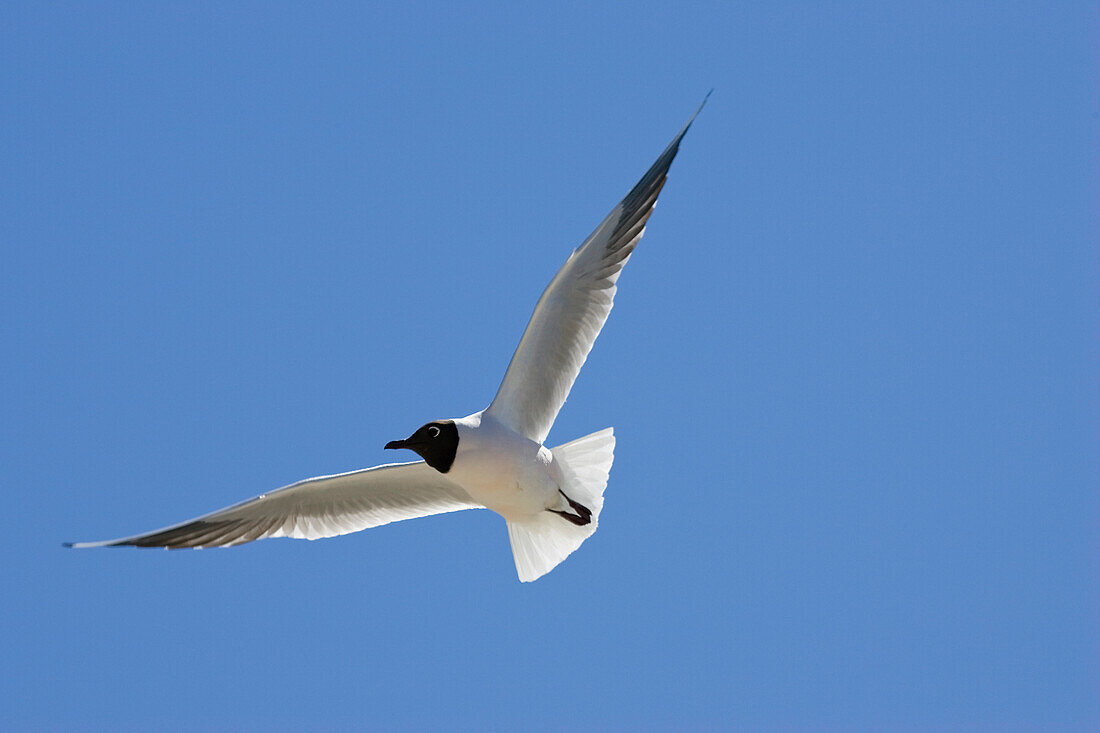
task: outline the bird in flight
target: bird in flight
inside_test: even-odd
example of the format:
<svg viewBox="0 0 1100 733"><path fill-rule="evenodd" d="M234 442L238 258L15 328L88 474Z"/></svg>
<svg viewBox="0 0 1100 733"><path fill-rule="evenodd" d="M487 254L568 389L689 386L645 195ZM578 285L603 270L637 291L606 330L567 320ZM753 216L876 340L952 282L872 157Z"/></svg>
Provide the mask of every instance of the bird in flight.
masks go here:
<svg viewBox="0 0 1100 733"><path fill-rule="evenodd" d="M74 548L129 546L177 549L232 546L270 537L317 539L351 533L397 521L466 509L488 508L505 518L519 580L534 581L554 568L596 531L613 457L615 439L611 427L550 449L543 444L612 308L618 278L642 235L683 137L705 104L705 100L641 179L567 260L541 295L492 404L468 417L430 421L404 439L388 442L386 449L410 449L424 460L384 465L335 475L308 479L192 520L151 532L112 540L65 544Z"/></svg>

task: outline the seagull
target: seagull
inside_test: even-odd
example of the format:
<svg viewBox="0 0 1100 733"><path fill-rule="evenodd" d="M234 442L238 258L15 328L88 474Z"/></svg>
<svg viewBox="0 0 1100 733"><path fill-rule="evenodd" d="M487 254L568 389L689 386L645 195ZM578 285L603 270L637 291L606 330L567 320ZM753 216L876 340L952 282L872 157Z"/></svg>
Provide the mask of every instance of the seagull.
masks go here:
<svg viewBox="0 0 1100 733"><path fill-rule="evenodd" d="M505 518L518 579L531 582L551 571L596 531L616 445L612 427L552 448L543 444L611 310L619 276L641 238L682 140L711 93L629 193L567 259L540 297L494 399L487 408L466 417L431 421L404 439L387 442L385 449L408 449L419 455L421 461L387 464L351 472L307 479L197 518L148 533L98 542L64 543L71 548L130 546L174 549L228 547L275 536L314 540L356 532L397 521L468 509L488 508Z"/></svg>

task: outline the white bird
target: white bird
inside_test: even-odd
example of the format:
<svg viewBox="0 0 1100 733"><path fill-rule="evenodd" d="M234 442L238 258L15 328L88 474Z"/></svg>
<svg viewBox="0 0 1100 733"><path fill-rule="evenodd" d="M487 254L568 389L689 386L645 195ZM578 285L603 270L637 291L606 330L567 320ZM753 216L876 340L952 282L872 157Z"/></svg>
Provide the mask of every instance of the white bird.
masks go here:
<svg viewBox="0 0 1100 733"><path fill-rule="evenodd" d="M543 444L612 307L618 278L642 235L681 141L706 99L643 177L566 261L540 298L490 407L463 418L433 421L419 428L409 438L388 443L386 449L411 449L424 460L386 465L345 473L308 479L183 523L144 534L98 542L66 543L70 547L134 546L176 549L232 546L269 537L316 539L351 533L397 521L466 509L488 508L505 518L519 580L530 582L552 570L596 531L613 457L614 434L611 427L550 449Z"/></svg>

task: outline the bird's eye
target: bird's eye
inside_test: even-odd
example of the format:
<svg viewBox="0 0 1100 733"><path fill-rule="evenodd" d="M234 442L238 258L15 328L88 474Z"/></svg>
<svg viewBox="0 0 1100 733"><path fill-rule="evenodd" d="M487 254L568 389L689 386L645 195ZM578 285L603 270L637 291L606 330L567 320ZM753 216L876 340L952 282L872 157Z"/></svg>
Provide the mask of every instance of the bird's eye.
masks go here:
<svg viewBox="0 0 1100 733"><path fill-rule="evenodd" d="M439 427L433 425L428 427L428 434L431 438L435 438L439 436L440 432L441 432Z"/></svg>

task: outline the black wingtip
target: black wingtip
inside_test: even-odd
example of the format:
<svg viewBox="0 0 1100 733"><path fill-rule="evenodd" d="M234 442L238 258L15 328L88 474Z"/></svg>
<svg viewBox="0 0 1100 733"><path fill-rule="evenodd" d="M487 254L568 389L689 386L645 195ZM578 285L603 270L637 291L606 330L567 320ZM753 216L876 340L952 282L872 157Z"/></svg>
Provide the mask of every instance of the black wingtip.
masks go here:
<svg viewBox="0 0 1100 733"><path fill-rule="evenodd" d="M670 151L674 155L676 150L678 150L678 145L691 127L693 123L706 104L714 90L712 87L707 93L701 103L669 145L665 152L666 156ZM668 162L671 163L671 158Z"/></svg>
<svg viewBox="0 0 1100 733"><path fill-rule="evenodd" d="M697 109L693 114L685 126L684 131L685 133L692 123L705 106L715 88L711 88L707 93Z"/></svg>

